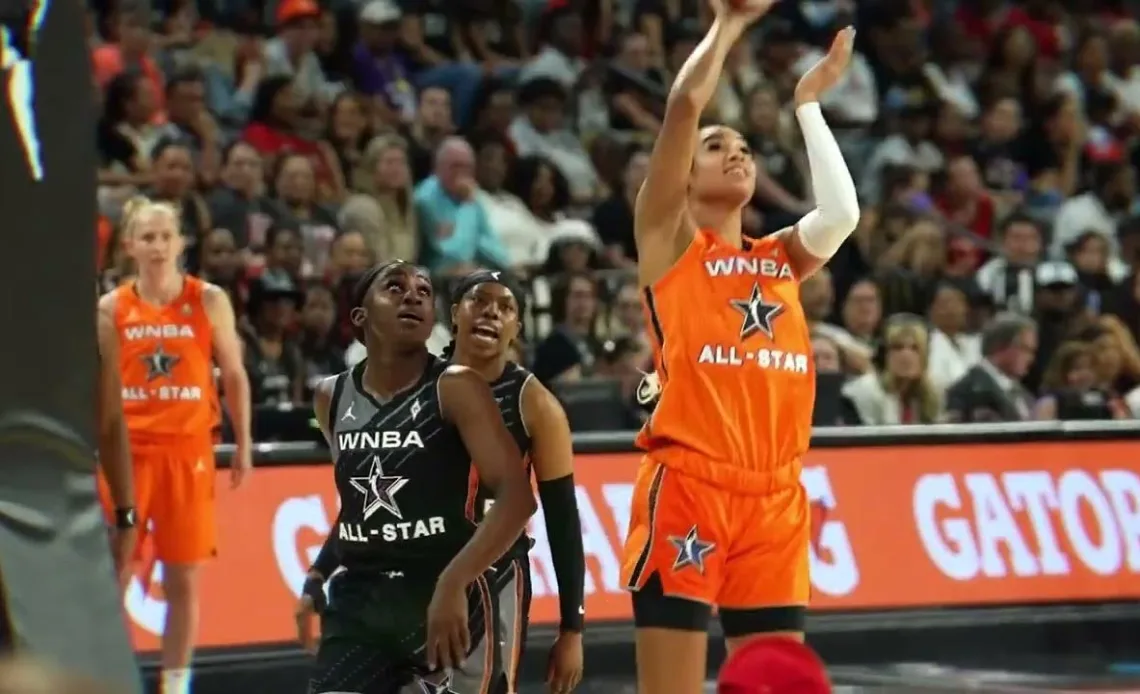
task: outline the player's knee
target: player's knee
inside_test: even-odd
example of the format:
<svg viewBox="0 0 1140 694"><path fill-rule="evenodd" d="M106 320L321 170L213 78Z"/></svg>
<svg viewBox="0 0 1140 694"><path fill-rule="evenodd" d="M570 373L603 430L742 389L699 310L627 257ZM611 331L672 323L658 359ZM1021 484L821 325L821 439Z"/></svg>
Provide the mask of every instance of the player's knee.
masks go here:
<svg viewBox="0 0 1140 694"><path fill-rule="evenodd" d="M163 590L168 601L188 600L193 598L197 593L198 577L200 570L200 564L163 564Z"/></svg>

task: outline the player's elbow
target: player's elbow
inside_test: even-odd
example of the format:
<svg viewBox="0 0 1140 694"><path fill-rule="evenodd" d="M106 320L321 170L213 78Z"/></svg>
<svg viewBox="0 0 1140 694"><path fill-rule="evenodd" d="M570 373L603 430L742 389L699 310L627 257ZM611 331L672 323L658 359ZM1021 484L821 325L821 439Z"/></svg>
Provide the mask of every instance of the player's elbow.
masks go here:
<svg viewBox="0 0 1140 694"><path fill-rule="evenodd" d="M835 205L833 209L828 210L826 215L828 225L837 231L846 234L852 233L858 225L860 218L860 210L857 201L853 200L849 201L843 201Z"/></svg>

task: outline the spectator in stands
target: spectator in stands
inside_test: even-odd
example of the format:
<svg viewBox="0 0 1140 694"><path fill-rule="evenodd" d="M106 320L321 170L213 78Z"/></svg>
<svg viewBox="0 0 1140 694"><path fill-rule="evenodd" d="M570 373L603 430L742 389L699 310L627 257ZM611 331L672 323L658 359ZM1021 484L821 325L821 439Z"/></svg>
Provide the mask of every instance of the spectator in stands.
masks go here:
<svg viewBox="0 0 1140 694"><path fill-rule="evenodd" d="M317 282L311 282L307 287L300 319L301 328L300 351L304 361L304 401L311 401L314 389L321 380L345 370L344 350L338 347L334 330L337 309L334 295L327 285Z"/></svg>
<svg viewBox="0 0 1140 694"><path fill-rule="evenodd" d="M659 131L664 113L664 98L667 88L667 77L662 69L654 67L649 42L645 35L635 32L629 32L618 39L617 53L609 66L604 85L609 108L611 129L630 138L635 134L654 136Z"/></svg>
<svg viewBox="0 0 1140 694"><path fill-rule="evenodd" d="M536 348L533 371L539 380L548 385L563 382L580 380L592 374L596 355L599 347L594 334L598 313L598 286L590 274L578 272L564 276L553 290L552 314L556 326Z"/></svg>
<svg viewBox="0 0 1140 694"><path fill-rule="evenodd" d="M788 124L782 120L779 98L775 89L767 84L755 88L748 98L746 138L758 162L756 192L752 204L762 216L764 232L773 232L793 224L814 206L807 201L807 183L809 179L804 152L798 146L794 146Z"/></svg>
<svg viewBox="0 0 1140 694"><path fill-rule="evenodd" d="M939 393L944 393L948 387L964 376L966 372L981 360L981 341L979 336L969 331L969 296L961 281L942 281L936 289L927 315L931 326L927 374Z"/></svg>
<svg viewBox="0 0 1140 694"><path fill-rule="evenodd" d="M220 180L220 185L214 188L207 201L214 226L228 230L240 248L259 252L265 248L266 234L270 226L283 218L287 214L275 201L265 194L265 174L261 155L249 144L240 140L232 143L224 150Z"/></svg>
<svg viewBox="0 0 1140 694"><path fill-rule="evenodd" d="M648 417L648 413L637 403L636 392L644 374L644 363L638 346L629 337L621 337L604 341L600 346L594 372L595 377L617 380L619 387L620 396L623 406L623 420L613 424L627 430L634 430L640 428Z"/></svg>
<svg viewBox="0 0 1140 694"><path fill-rule="evenodd" d="M355 86L365 97L370 97L376 120L391 128L412 124L416 113L416 94L411 82L411 69L409 57L399 42L402 12L393 0L371 0L364 4L360 12L360 39L353 51L352 74Z"/></svg>
<svg viewBox="0 0 1140 694"><path fill-rule="evenodd" d="M994 100L982 115L980 133L970 152L981 170L983 182L988 190L1007 206L1015 206L1020 203L1028 183L1026 171L1016 147L1017 138L1022 128L1022 110L1019 102L1011 96Z"/></svg>
<svg viewBox="0 0 1140 694"><path fill-rule="evenodd" d="M140 189L151 183L151 152L161 135L160 129L152 123L156 108L154 87L138 74L129 72L117 75L111 79L106 88L103 112L96 129L97 152L99 157L98 192L101 211L113 220L119 220L123 204Z"/></svg>
<svg viewBox="0 0 1140 694"><path fill-rule="evenodd" d="M540 271L542 275L555 276L564 273L586 273L600 268L601 244L596 232L587 222L573 219L561 219L554 225L548 238L548 256Z"/></svg>
<svg viewBox="0 0 1140 694"><path fill-rule="evenodd" d="M970 155L963 154L950 158L946 164L947 179L941 195L937 199L937 204L947 222L954 226L956 233L951 236L949 246L951 257L947 265L947 272L959 277L969 276L977 271L985 258L986 251L983 246L993 235L997 212L996 204L984 185L976 163Z"/></svg>
<svg viewBox="0 0 1140 694"><path fill-rule="evenodd" d="M308 116L313 116L324 111L332 101L344 88L340 83L330 81L325 74L315 50L319 36L320 7L312 0L281 0L276 13L276 36L264 45L265 68L267 77L288 77L299 111Z"/></svg>
<svg viewBox="0 0 1140 694"><path fill-rule="evenodd" d="M547 78L536 78L523 85L518 94L521 110L510 126L510 134L519 156L541 156L551 161L568 180L573 198L579 202L589 202L595 197L599 180L590 157L580 139L571 129L566 114L568 106L568 92L555 80Z"/></svg>
<svg viewBox="0 0 1140 694"><path fill-rule="evenodd" d="M827 321L833 313L834 295L831 273L827 268L823 268L812 276L802 281L800 288L800 299L813 334L830 338L839 348L845 365L852 374L862 374L871 369L874 350L868 345L863 344L846 330Z"/></svg>
<svg viewBox="0 0 1140 694"><path fill-rule="evenodd" d="M925 95L920 91L912 93L896 91L888 95L887 102L898 122L898 128L886 137L872 152L864 172L866 176L859 190L864 200L877 200L882 192L882 174L885 166L892 164L906 166L927 174L936 172L944 166L944 156L931 140L932 122L935 111L934 104L926 100Z"/></svg>
<svg viewBox="0 0 1140 694"><path fill-rule="evenodd" d="M196 179L194 164L189 147L184 141L164 139L158 142L152 152L152 164L153 184L143 192L152 199L171 203L181 211L180 227L185 243L184 259L186 270L197 272L198 245L207 232L213 228L206 202L194 187Z"/></svg>
<svg viewBox="0 0 1140 694"><path fill-rule="evenodd" d="M318 203L316 178L312 160L306 155L287 153L278 158L273 177L275 197L278 203L288 214L293 225L302 233L305 262L303 274L307 276L319 276L324 273L328 260L332 242L338 232L336 217L330 209Z"/></svg>
<svg viewBox="0 0 1140 694"><path fill-rule="evenodd" d="M1084 163L1082 157L1086 131L1083 115L1074 99L1067 95L1059 94L1049 98L1035 110L1031 111L1030 127L1025 131L1019 144L1029 180L1029 192L1026 197L1026 204L1035 218L1043 219L1053 216L1064 199L1077 191L1084 175Z"/></svg>
<svg viewBox="0 0 1140 694"><path fill-rule="evenodd" d="M1000 246L1000 254L995 256L982 265L976 274L976 281L980 290L990 297L996 305L1008 310L1029 314L1033 309L1034 281L1033 269L1040 261L1043 245L1041 227L1029 215L1015 212L1006 217L1000 226L996 236Z"/></svg>
<svg viewBox="0 0 1140 694"><path fill-rule="evenodd" d="M345 283L351 284L366 272L371 265L375 264L372 254L362 233L354 230L338 233L332 244L329 262L323 275L325 283L331 287L337 287Z"/></svg>
<svg viewBox="0 0 1140 694"><path fill-rule="evenodd" d="M453 114L451 95L443 87L427 87L420 90L416 115L407 133L407 137L412 174L416 182L422 181L432 174L436 163L435 157L443 142L454 134L456 129Z"/></svg>
<svg viewBox="0 0 1140 694"><path fill-rule="evenodd" d="M1093 230L1080 235L1066 246L1066 258L1077 272L1078 282L1085 294L1087 305L1099 312L1105 294L1110 291L1115 284L1110 274L1111 247L1108 239Z"/></svg>
<svg viewBox="0 0 1140 694"><path fill-rule="evenodd" d="M98 84L105 87L116 77L128 72L139 75L147 84L154 98L155 108L153 118L160 123L164 116L164 86L165 78L159 65L152 56L153 40L148 13L144 7L130 7L120 12L117 25L117 42L100 44L91 54L95 78Z"/></svg>
<svg viewBox="0 0 1140 694"><path fill-rule="evenodd" d="M605 249L605 260L611 267L632 269L636 267L637 254L633 231L633 213L636 197L646 176L649 153L640 149L636 149L628 154L622 173L621 185L614 190L609 197L594 208L592 222L600 237Z"/></svg>
<svg viewBox="0 0 1140 694"><path fill-rule="evenodd" d="M165 97L168 121L163 129L164 135L187 143L193 155L199 184L208 188L217 180L221 163L221 143L222 134L216 122L205 106L205 84L201 71L188 69L174 74L166 83Z"/></svg>
<svg viewBox="0 0 1140 694"><path fill-rule="evenodd" d="M511 85L500 80L490 79L484 81L475 105L472 125L470 129L472 140L476 142L491 140L500 140L505 143L510 153L514 154L514 143L510 141L509 129L516 112L515 91Z"/></svg>
<svg viewBox="0 0 1140 694"><path fill-rule="evenodd" d="M1060 206L1053 226L1052 251L1055 256L1063 258L1066 248L1088 231L1102 235L1111 246L1112 252L1110 259L1109 271L1114 280L1122 279L1128 272L1127 264L1120 259L1116 233L1118 225L1130 214L1133 201L1136 195L1135 175L1130 164L1122 162L1114 162L1099 165L1093 168L1093 180L1089 191L1068 200Z"/></svg>
<svg viewBox="0 0 1140 694"><path fill-rule="evenodd" d="M479 203L476 192L474 152L469 144L461 138L453 137L443 141L436 155L435 174L416 186L414 197L422 251L419 261L433 272L451 275L468 273L478 266L506 269L510 264L510 258L491 226L486 210Z"/></svg>
<svg viewBox="0 0 1140 694"><path fill-rule="evenodd" d="M1042 420L1078 420L1123 418L1128 416L1126 408L1120 400L1098 386L1093 345L1071 340L1063 344L1056 350L1045 371L1041 387L1042 397L1036 403L1034 419Z"/></svg>
<svg viewBox="0 0 1140 694"><path fill-rule="evenodd" d="M995 317L983 330L981 338L982 360L946 391L946 420L952 422L984 422L1019 421L1031 419L1033 414L1033 396L1019 381L1025 377L1037 353L1037 325L1032 319L1015 313L1003 313Z"/></svg>
<svg viewBox="0 0 1140 694"><path fill-rule="evenodd" d="M251 112L249 124L242 133L242 139L259 152L268 166L268 170L277 171L277 160L284 154L304 155L310 158L314 164L319 194L322 200L337 200L340 195L336 164L327 148L321 148L319 144L301 135L298 127L303 123L299 109L300 104L294 92L290 79L286 77L272 77L264 79L259 86Z"/></svg>
<svg viewBox="0 0 1140 694"><path fill-rule="evenodd" d="M503 79L512 79L530 56L529 44L522 10L517 2L497 0L466 0L459 9L462 14L459 20L461 37L473 60L482 66L485 73L494 74Z"/></svg>
<svg viewBox="0 0 1140 694"><path fill-rule="evenodd" d="M947 255L946 246L946 237L934 218L920 218L881 257L879 282L882 289L884 313L888 315L898 313L925 314L933 296L934 289L942 278Z"/></svg>
<svg viewBox="0 0 1140 694"><path fill-rule="evenodd" d="M303 305L306 296L286 277L266 274L251 283L248 304L250 322L242 332L245 349L245 364L251 380L251 398L254 406L301 404L303 400L306 374L299 344L287 334L296 321L296 313Z"/></svg>
<svg viewBox="0 0 1140 694"><path fill-rule="evenodd" d="M912 316L897 317L886 327L884 337L884 365L881 371L873 370L843 385L842 395L853 410L860 425L930 424L939 421L942 412L941 395L927 376L928 334L920 320Z"/></svg>
<svg viewBox="0 0 1140 694"><path fill-rule="evenodd" d="M434 87L450 94L454 101L456 120L461 123L467 122L482 80L483 67L474 62L463 40L460 22L461 12L455 12L454 0L413 0L404 4L401 22L401 42L410 59L415 86L421 91Z"/></svg>
<svg viewBox="0 0 1140 694"><path fill-rule="evenodd" d="M869 278L864 278L851 285L844 300L841 311L842 329L846 331L850 339L869 350L873 351L877 345L882 317L882 301L878 286Z"/></svg>
<svg viewBox="0 0 1140 694"><path fill-rule="evenodd" d="M244 315L247 290L242 272L243 268L242 258L232 233L226 228L214 228L207 233L200 244L199 277L221 288L227 293L237 315Z"/></svg>
<svg viewBox="0 0 1140 694"><path fill-rule="evenodd" d="M553 214L548 208L548 216L541 217L531 209L537 195L540 208L564 207L568 199L567 184L550 165L533 158L522 161L513 161L505 141L491 136L477 143L477 165L476 176L479 186L479 199L510 258L510 264L519 274L528 275L546 259ZM560 196L561 200L552 202Z"/></svg>
<svg viewBox="0 0 1140 694"><path fill-rule="evenodd" d="M1140 385L1140 350L1125 325L1116 316L1100 316L1094 327L1087 330L1083 337L1093 345L1095 358L1094 363L1098 385L1110 393L1124 396Z"/></svg>
<svg viewBox="0 0 1140 694"><path fill-rule="evenodd" d="M641 293L636 278L630 278L621 284L615 293L610 305L610 310L604 333L607 339L628 338L640 358L639 362L643 370L651 370L651 347L641 300Z"/></svg>
<svg viewBox="0 0 1140 694"><path fill-rule="evenodd" d="M540 79L549 79L560 85L566 93L572 93L586 69L586 64L583 59L584 35L582 18L572 3L566 2L550 3L542 18L537 37L540 48L534 58L524 66L519 76L519 83L525 87L530 82Z"/></svg>
<svg viewBox="0 0 1140 694"><path fill-rule="evenodd" d="M272 225L267 232L265 263L261 276L266 276L279 285L290 284L298 287L301 280L304 261L303 241L300 232L288 222Z"/></svg>
<svg viewBox="0 0 1140 694"><path fill-rule="evenodd" d="M817 374L843 374L845 371L839 346L833 339L825 335L816 333L812 335L813 358Z"/></svg>
<svg viewBox="0 0 1140 694"><path fill-rule="evenodd" d="M419 258L419 237L413 200L411 171L408 159L407 142L396 134L386 134L373 139L366 149L359 170L369 172L366 178L363 173L356 179L355 188L361 192L348 198L340 210L338 219L342 229L360 231L377 263L396 259Z"/></svg>
<svg viewBox="0 0 1140 694"><path fill-rule="evenodd" d="M1032 315L1039 325L1037 358L1024 380L1025 385L1033 391L1038 387L1045 367L1052 356L1053 351L1063 342L1090 324L1094 316L1083 301L1076 271L1069 263L1062 261L1046 261L1039 264L1035 271L1035 290Z"/></svg>
<svg viewBox="0 0 1140 694"><path fill-rule="evenodd" d="M345 182L343 190L349 187L357 177L357 171L363 161L364 150L373 137L367 120L363 104L357 95L350 93L342 93L336 97L328 111L324 139L331 151L330 158L337 163L339 178Z"/></svg>

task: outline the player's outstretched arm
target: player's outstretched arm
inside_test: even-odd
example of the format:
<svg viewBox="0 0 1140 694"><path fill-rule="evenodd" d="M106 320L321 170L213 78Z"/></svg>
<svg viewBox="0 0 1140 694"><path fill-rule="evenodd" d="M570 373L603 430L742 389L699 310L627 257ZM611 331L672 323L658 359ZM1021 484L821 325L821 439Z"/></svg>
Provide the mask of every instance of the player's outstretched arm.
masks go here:
<svg viewBox="0 0 1140 694"><path fill-rule="evenodd" d="M775 0L748 0L745 4L735 0L709 0L716 15L711 28L679 70L668 95L662 126L651 154L646 178L637 198L635 221L635 234L640 252L652 251L663 242L670 243L680 229L678 220L682 220L692 160L696 149L700 116L714 97L727 54L749 25L768 12ZM728 7L740 3L741 7Z"/></svg>
<svg viewBox="0 0 1140 694"><path fill-rule="evenodd" d="M560 634L552 649L547 678L552 691L572 691L581 680L583 671L581 635L584 625L584 587L585 559L573 472L573 445L570 427L563 407L548 389L532 377L524 392L523 417L532 438L531 459L535 472L558 589L560 610Z"/></svg>
<svg viewBox="0 0 1140 694"><path fill-rule="evenodd" d="M838 145L823 116L818 100L823 93L835 86L845 73L851 57L855 31L849 26L837 35L828 53L802 77L795 90L796 115L805 141L816 208L803 217L790 232L787 245L789 255L801 280L815 272L831 258L856 227L860 212L855 186Z"/></svg>

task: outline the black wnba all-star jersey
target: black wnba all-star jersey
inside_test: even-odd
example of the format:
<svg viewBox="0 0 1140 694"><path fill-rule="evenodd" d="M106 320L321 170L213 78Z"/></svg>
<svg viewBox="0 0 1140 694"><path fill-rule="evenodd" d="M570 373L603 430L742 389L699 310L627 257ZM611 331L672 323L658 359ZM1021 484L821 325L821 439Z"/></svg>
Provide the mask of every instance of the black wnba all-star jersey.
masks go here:
<svg viewBox="0 0 1140 694"><path fill-rule="evenodd" d="M456 427L442 419L437 382L449 364L434 358L417 384L384 403L365 392L362 382L365 362L337 377L330 408L330 417L336 484L342 507L337 532L342 565L349 569L404 570L422 568L428 571L440 571L472 536L478 516L471 461Z"/></svg>
<svg viewBox="0 0 1140 694"><path fill-rule="evenodd" d="M529 478L531 470L531 436L523 419L523 397L525 389L534 377L528 370L512 362L508 362L501 376L490 384L493 396L498 406L505 425L520 450ZM507 559L526 555L530 547L530 542L524 533L505 556ZM480 520L494 500L489 489L481 485L479 489L478 507Z"/></svg>

